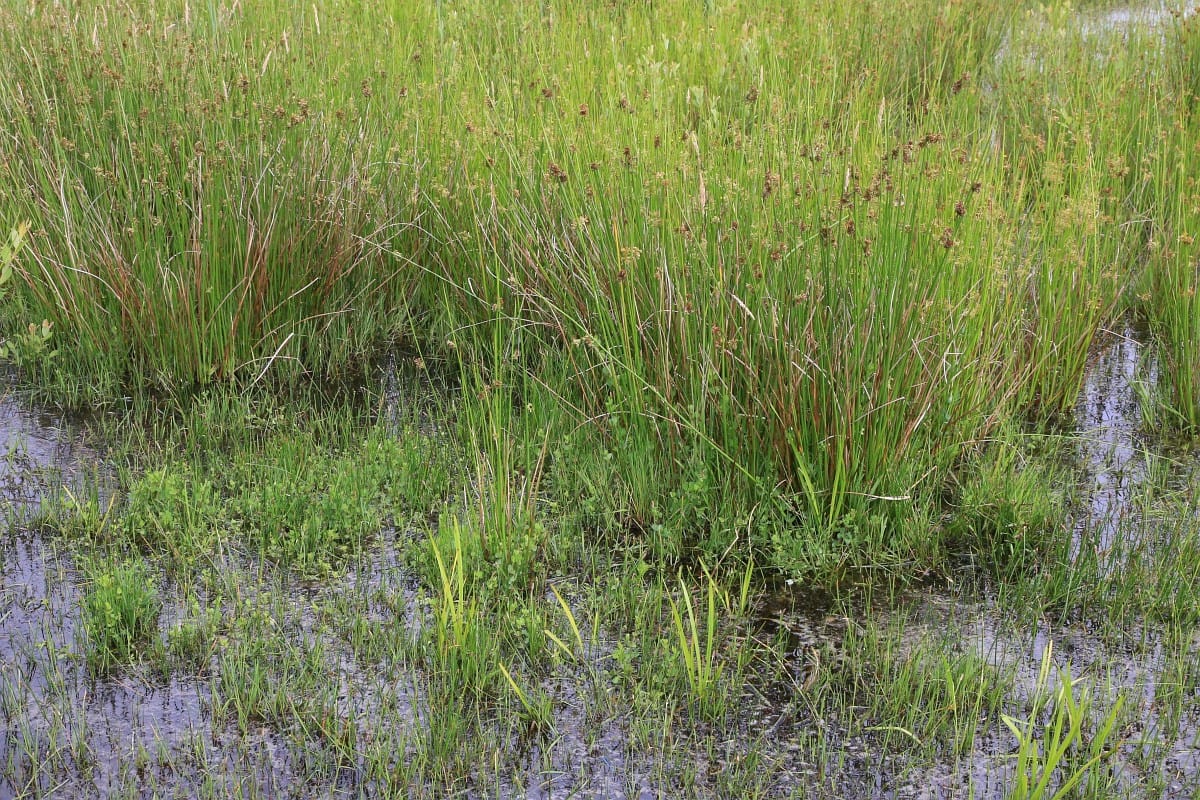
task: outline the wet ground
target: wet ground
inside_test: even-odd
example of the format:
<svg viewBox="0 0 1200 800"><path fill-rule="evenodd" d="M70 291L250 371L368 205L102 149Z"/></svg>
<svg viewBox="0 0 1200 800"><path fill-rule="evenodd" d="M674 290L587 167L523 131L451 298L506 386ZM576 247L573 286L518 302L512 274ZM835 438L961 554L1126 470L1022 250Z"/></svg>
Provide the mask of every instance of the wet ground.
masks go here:
<svg viewBox="0 0 1200 800"><path fill-rule="evenodd" d="M976 655L1010 683L1008 711L1016 717L1036 691L1043 658L1085 680L1104 706L1125 695L1125 725L1120 731L1122 743L1111 767L1115 785L1128 797L1192 798L1200 791L1200 702L1195 681L1196 654L1200 647L1196 631L1183 631L1186 641L1165 641L1170 635L1138 618L1101 620L1087 613L1030 615L1013 613L995 592L938 587L916 592L883 607L857 607L799 589L785 589L768 599L762 610L767 631L786 631L790 649L790 668L797 685L809 682L812 669L829 669L820 659L856 658L855 653L844 653L847 629L869 619L871 626L890 631L901 660L918 651ZM1150 558L1147 548L1174 548L1179 540L1153 536L1153 531L1178 525L1192 544L1200 528L1194 501L1187 505L1192 518L1176 518L1178 506L1153 507L1153 493L1143 490L1151 461L1168 462L1172 473L1166 484L1193 498L1200 454L1147 433L1142 406L1155 379L1155 365L1131 328L1109 334L1093 359L1070 433L1077 449L1074 466L1082 487L1074 496L1072 559L1086 558L1095 575L1106 575ZM826 779L827 796L886 798L1003 798L1010 787L1016 741L996 718L977 734L973 754L932 760L925 751L915 759L883 756L878 736L851 737L842 742L853 765L838 779ZM804 736L803 728L818 721L789 704L784 692L767 698L761 709L763 727L775 738ZM855 730L854 720L818 720L828 727ZM1189 698L1183 704L1162 702L1161 693L1182 693ZM1194 587L1194 576L1182 575L1180 581ZM821 775L820 764L807 771Z"/></svg>
<svg viewBox="0 0 1200 800"><path fill-rule="evenodd" d="M80 425L32 409L11 393L0 395L0 502L5 530L0 539L0 800L18 797L305 797L412 796L421 792L387 784L379 773L401 769L439 720L437 704L392 639L415 636L423 614L415 579L398 555L407 534L389 530L367 558L325 587L289 583L236 552L216 554L231 582L217 604L220 635L188 669L137 668L98 676L86 662L80 609L82 573L66 545L30 526L41 502L59 492L85 492L104 469L101 452ZM707 752L656 747L628 710L605 702L599 666L612 660L616 642L598 634L587 657L589 668L549 675L542 686L556 703L553 736L529 737L497 720L491 763L461 764L501 797L659 798L676 796L679 772L700 772L711 795L722 796L720 774L731 769L757 774L766 795L843 798L1004 798L1012 781L1016 740L995 714L978 724L967 753L940 745L910 747L926 733L880 724L872 717L870 689L842 677L851 673L885 680L908 665L976 659L1005 686L1004 712L1020 717L1036 694L1043 659L1083 680L1102 711L1124 696L1110 772L1113 788L1129 797L1188 798L1200 795L1200 645L1194 628L1169 630L1147 618L1150 600L1135 609L1065 599L1040 607L992 587L938 585L876 603L860 597L849 600L784 585L761 598L745 641L764 655L750 670L732 732ZM1156 370L1133 328L1111 333L1097 348L1068 438L1074 443L1070 561L1088 581L1112 580L1122 598L1142 579L1157 583L1158 602L1170 602L1174 586L1196 580L1183 556L1173 577L1175 551L1200 550L1195 504L1197 468L1197 453L1163 441L1147 424ZM318 679L296 687L290 711L315 708L338 730L316 736L253 714L242 719L227 650L253 646L253 636L221 638L234 617L282 631L289 651L271 655L294 664L312 658ZM1082 14L1083 31L1170 24L1171 14L1159 8L1113 8ZM158 631L164 643L198 612L182 606L168 581ZM405 363L386 378L436 399L426 373ZM436 400L431 401L422 432L436 434ZM395 386L385 389L384 419L394 416Z"/></svg>
<svg viewBox="0 0 1200 800"><path fill-rule="evenodd" d="M814 685L836 685L836 674L861 657L851 649L871 635L885 638L891 666L922 655L975 655L1009 684L1007 708L1017 715L1036 690L1039 667L1049 647L1055 664L1085 678L1104 706L1123 692L1127 702L1114 774L1129 796L1190 797L1200 790L1200 702L1196 697L1193 631L1183 643L1137 618L1103 625L1093 616L1011 612L1007 598L934 586L879 607L785 586L763 598L750 637L778 659L755 668L765 679L749 679L735 739L724 753L668 753L640 747L624 713L595 702L595 677L551 676L546 686L556 700L555 736L549 739L497 734L496 754L509 747L518 766L491 781L511 797L665 797L672 788L656 783L656 760L684 759L716 774L752 751L772 792L784 796L903 798L1004 797L1011 776L1014 739L997 718L977 729L970 754L893 747L902 734L873 725L866 707L850 703L816 706L805 700ZM41 499L97 469L99 457L79 428L5 397L0 402L0 439L5 449L0 485L9 512L0 558L0 798L23 796L373 796L384 793L360 756L357 762L306 736L265 722L238 725L222 683L222 663L215 652L192 670L125 670L103 678L88 670L80 627L80 576L68 551L25 525ZM395 554L404 534L392 531L369 557L330 586L272 585L281 578L259 575L264 585L237 589L237 614L284 628L298 655L317 651L327 682L316 694L363 754L396 740L378 735L378 725L405 726L417 737L436 711L410 668L383 660L372 648L373 636L403 636L420 624L416 584ZM1118 572L1125 558L1147 559L1165 513L1140 489L1155 459L1165 459L1178 486L1192 480L1195 455L1160 446L1145 430L1141 386L1154 376L1133 331L1123 331L1099 348L1077 411L1078 472L1086 489L1075 503L1073 556ZM192 612L167 601L160 622L162 639ZM229 574L251 574L254 567L230 554ZM594 661L606 659L613 645L598 637ZM355 618L356 631L343 630L346 616ZM409 756L403 749L388 756L398 763Z"/></svg>
<svg viewBox="0 0 1200 800"><path fill-rule="evenodd" d="M80 492L101 459L81 428L64 419L37 413L9 394L0 401L0 440L4 444L3 501L9 509L0 551L0 800L16 797L261 797L394 796L365 765L376 739L381 747L402 747L380 758L398 764L411 757L393 728L403 726L416 737L436 712L410 666L388 662L386 637L413 636L421 617L414 579L397 558L406 534L388 530L370 556L329 585L318 588L258 572L259 567L234 552L222 568L239 583L218 610L223 618L256 619L265 636L283 630L291 651L272 656L290 664L316 653L323 685L306 699L328 709L365 755L349 761L316 738L260 718L240 725L234 689L223 684L223 659L215 652L190 669L169 669L166 675L144 666L99 676L88 666L81 617L81 572L53 534L44 535L28 525L42 500L64 490ZM550 741L507 740L524 764L513 774L494 776L512 797L658 797L633 764L646 759L628 755L622 717L598 719L570 697L588 690L579 680L561 680L552 688L560 701L559 735ZM180 607L169 579L158 588L165 601L159 624L162 642L196 610Z"/></svg>

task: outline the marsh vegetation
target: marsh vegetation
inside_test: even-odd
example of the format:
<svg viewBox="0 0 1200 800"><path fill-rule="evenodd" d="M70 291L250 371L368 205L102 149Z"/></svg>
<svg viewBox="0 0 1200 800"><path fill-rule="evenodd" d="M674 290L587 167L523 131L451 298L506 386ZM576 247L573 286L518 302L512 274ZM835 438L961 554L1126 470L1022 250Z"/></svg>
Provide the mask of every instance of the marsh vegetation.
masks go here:
<svg viewBox="0 0 1200 800"><path fill-rule="evenodd" d="M10 367L0 408L6 529L0 556L0 796L643 797L1185 797L1200 789L1200 524L1196 446L1200 432L1200 21L1186 5L1127 7L979 0L780 4L708 1L156 2L0 4L0 230L0 354Z"/></svg>

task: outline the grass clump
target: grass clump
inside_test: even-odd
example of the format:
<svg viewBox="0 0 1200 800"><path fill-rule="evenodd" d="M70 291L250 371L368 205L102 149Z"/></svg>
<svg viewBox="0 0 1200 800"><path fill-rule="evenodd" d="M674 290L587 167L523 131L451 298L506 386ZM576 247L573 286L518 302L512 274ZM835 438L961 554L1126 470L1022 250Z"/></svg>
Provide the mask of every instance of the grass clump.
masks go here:
<svg viewBox="0 0 1200 800"><path fill-rule="evenodd" d="M1142 307L1159 344L1165 397L1174 427L1193 433L1200 430L1200 361L1196 356L1200 333L1200 246L1200 191L1195 176L1200 164L1200 155L1194 144L1200 134L1200 121L1192 114L1175 132L1154 165L1162 212L1149 244L1149 255L1145 274Z"/></svg>
<svg viewBox="0 0 1200 800"><path fill-rule="evenodd" d="M991 443L972 474L966 477L945 532L948 546L954 551L977 556L987 571L993 574L1005 575L1038 562L1046 555L1068 524L1067 509L1061 486L1061 475L1056 474L1050 459L1025 452L1011 441L999 440Z"/></svg>
<svg viewBox="0 0 1200 800"><path fill-rule="evenodd" d="M401 251L406 212L388 206L387 194L398 194L380 134L348 140L346 124L375 126L360 86L370 68L360 65L361 75L317 76L304 64L319 64L317 40L292 32L284 18L265 9L223 12L204 22L189 16L186 3L157 8L129 6L111 15L98 6L79 15L46 8L27 14L6 8L0 28L5 50L33 47L1 102L15 135L6 140L2 183L22 190L5 192L5 211L35 220L27 259L19 268L25 301L71 337L76 346L63 352L63 369L82 377L176 390L199 383L271 372L336 371L389 335L411 278L378 258L380 244ZM352 95L336 88L345 81L356 88Z"/></svg>
<svg viewBox="0 0 1200 800"><path fill-rule="evenodd" d="M157 643L158 623L161 605L153 577L145 562L139 559L125 560L112 557L98 559L86 565L84 573L83 624L88 643L88 662L100 672L106 672L117 666L130 664L153 649Z"/></svg>
<svg viewBox="0 0 1200 800"><path fill-rule="evenodd" d="M1024 721L1004 715L1004 722L1017 740L1016 766L1015 775L1007 796L1011 800L1034 800L1067 798L1076 786L1083 784L1093 791L1097 788L1086 784L1092 781L1103 780L1104 762L1113 755L1112 735L1124 700L1120 696L1098 722L1093 721L1093 698L1089 689L1077 687L1081 679L1072 679L1069 668L1064 668L1052 679L1050 673L1052 647L1046 646L1030 717ZM1045 722L1038 727L1044 714L1047 718Z"/></svg>
<svg viewBox="0 0 1200 800"><path fill-rule="evenodd" d="M677 603L673 597L668 597L674 634L673 645L692 699L701 716L719 716L723 711L721 684L724 667L717 655L719 608L715 580L706 570L706 586L700 602L694 601L690 590L681 577L679 583L681 600Z"/></svg>
<svg viewBox="0 0 1200 800"><path fill-rule="evenodd" d="M217 648L216 636L221 620L220 610L213 608L202 608L196 599L192 598L188 605L188 616L180 621L169 630L167 638L167 652L179 664L194 670L205 670Z"/></svg>
<svg viewBox="0 0 1200 800"><path fill-rule="evenodd" d="M281 731L311 724L314 733L333 728L335 721L334 704L337 686L328 683L323 667L325 652L320 642L291 643L270 629L269 621L259 620L269 626L257 636L239 639L219 656L215 679L213 709L218 719L232 720L241 731L250 731L255 724L266 723Z"/></svg>
<svg viewBox="0 0 1200 800"><path fill-rule="evenodd" d="M433 623L427 638L427 653L438 689L446 697L473 697L477 699L499 688L496 683L502 673L513 683L511 676L499 661L498 638L486 615L487 608L481 599L478 585L473 585L462 528L458 520L452 520L444 524L448 532L438 538L448 546L444 549L435 538L430 540L430 550L435 561L437 572L431 599ZM524 699L523 693L517 689L517 695Z"/></svg>

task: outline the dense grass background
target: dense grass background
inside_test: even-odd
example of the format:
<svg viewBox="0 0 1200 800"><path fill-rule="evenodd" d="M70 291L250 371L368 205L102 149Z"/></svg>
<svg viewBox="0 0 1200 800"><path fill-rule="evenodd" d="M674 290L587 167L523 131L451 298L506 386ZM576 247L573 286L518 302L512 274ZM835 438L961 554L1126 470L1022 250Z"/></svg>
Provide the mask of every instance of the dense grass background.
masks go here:
<svg viewBox="0 0 1200 800"><path fill-rule="evenodd" d="M528 485L501 490L492 508L506 526L547 470L601 507L592 525L644 534L669 555L697 542L716 553L748 536L792 572L834 569L845 561L903 563L937 552L939 509L952 477L1008 419L1053 419L1075 403L1092 341L1125 308L1140 308L1163 345L1165 402L1194 431L1200 400L1193 355L1200 327L1195 244L1196 21L1181 14L1115 36L1056 7L1019 8L992 0L853 4L817 2L783 10L732 3L421 3L144 3L67 7L5 4L0 41L11 69L0 96L0 113L14 122L0 142L0 214L33 224L8 307L9 349L59 399L83 405L146 389L182 394L209 382L290 381L355 372L375 352L400 340L432 364L446 363L481 400L464 419L484 456L480 473L530 475Z"/></svg>
<svg viewBox="0 0 1200 800"><path fill-rule="evenodd" d="M415 796L620 793L698 797L865 796L932 790L992 797L1043 797L1079 779L1079 797L1152 796L1194 784L1199 564L1194 446L1200 425L1197 274L1200 48L1195 13L1164 7L1121 17L1107 3L1018 5L989 0L769 4L726 2L160 2L29 4L0 0L0 338L0 351L39 398L86 411L77 452L6 398L0 581L0 795L159 793L194 795L352 793ZM1130 338L1106 348L1114 324Z"/></svg>

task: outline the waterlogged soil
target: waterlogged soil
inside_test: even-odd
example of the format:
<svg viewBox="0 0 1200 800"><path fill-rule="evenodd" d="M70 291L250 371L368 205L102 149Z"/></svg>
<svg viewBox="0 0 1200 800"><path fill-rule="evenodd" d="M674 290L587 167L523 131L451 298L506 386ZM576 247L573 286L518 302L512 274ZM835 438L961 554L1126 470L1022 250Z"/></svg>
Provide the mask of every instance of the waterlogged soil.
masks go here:
<svg viewBox="0 0 1200 800"><path fill-rule="evenodd" d="M97 468L98 452L84 444L84 431L65 420L33 411L9 395L0 400L0 441L4 443L3 502L11 509L0 544L0 800L18 797L301 797L394 795L368 778L363 756L350 761L290 726L259 719L242 726L222 699L220 651L189 668L136 666L101 675L90 665L81 609L83 576L68 545L25 524L45 498L83 484L85 475ZM390 530L368 558L320 588L265 574L247 559L231 554L221 570L238 577L236 608L219 609L226 616L260 617L263 637L279 637L297 652L322 651L322 674L335 721L354 730L363 753L371 753L373 740L397 751L386 756L397 763L411 757L397 728L419 736L434 711L412 670L385 662L371 651L370 636L404 635L419 628L421 614L415 581L397 557L406 535ZM584 696L593 689L572 678L552 686L560 708L554 740L507 740L516 769L493 779L507 797L658 797L648 778L647 758L627 751L628 733L620 716L598 720L586 715ZM159 641L168 643L173 629L189 616L169 579L157 588L165 603L159 620ZM347 616L366 632L359 641L346 627Z"/></svg>
<svg viewBox="0 0 1200 800"><path fill-rule="evenodd" d="M924 653L977 655L1008 684L1005 714L1025 720L1045 662L1051 666L1045 689L1053 690L1064 669L1088 688L1103 713L1122 695L1125 707L1117 728L1116 751L1110 763L1111 791L1127 797L1193 798L1200 792L1200 701L1195 678L1200 631L1162 631L1140 619L1103 620L1081 615L1015 613L991 592L938 587L908 593L879 607L859 601L843 602L799 588L787 588L766 600L760 622L769 634L787 636L792 684L811 683L813 669L835 669L862 653L846 652L847 630L852 627L886 631L897 662ZM1162 524L1141 488L1148 477L1148 462L1156 457L1173 465L1173 474L1166 484L1182 491L1194 483L1200 454L1147 434L1142 405L1155 378L1155 364L1132 328L1108 336L1093 360L1077 408L1072 440L1077 443L1076 469L1082 487L1074 509L1072 557L1097 556L1101 574L1123 569L1122 558L1148 558L1146 529ZM825 736L840 730L844 749L834 753L841 779L828 779L829 796L873 798L1003 798L1012 785L1017 741L998 718L975 733L973 753L930 758L929 750L919 748L916 757L888 753L871 721L844 714L839 718L813 719L782 698L786 691L766 696L759 712L774 737L803 737L805 726L821 725ZM1193 518L1181 524L1200 530L1193 506Z"/></svg>
<svg viewBox="0 0 1200 800"><path fill-rule="evenodd" d="M592 669L548 676L543 687L554 700L554 737L498 733L491 763L462 768L488 774L489 793L510 797L667 797L677 795L682 772L708 795L721 796L719 775L731 767L758 772L764 795L864 798L1002 798L1012 781L1016 740L998 717L981 720L966 755L874 718L862 686L848 686L842 674L864 673L863 661L978 657L1005 685L1004 712L1022 720L1036 691L1043 660L1080 678L1103 711L1124 695L1110 777L1113 787L1130 797L1190 798L1200 790L1200 702L1196 695L1195 632L1167 632L1136 618L1105 626L1086 615L1021 612L988 590L927 587L884 602L841 598L786 584L762 597L746 645L762 655L751 669L731 725L704 752L654 745L634 733L631 715L594 701L606 691L598 672L614 646L600 635L587 655ZM415 670L371 654L371 635L414 635L422 616L416 582L397 555L406 535L391 530L364 560L322 587L287 581L234 554L223 556L237 581L236 614L254 614L299 653L319 647L328 717L354 734L355 753L348 756L290 726L253 719L240 723L221 691L221 640L209 656L185 669L138 667L100 676L89 666L80 610L82 577L71 548L25 524L45 496L83 483L101 459L81 428L0 397L0 492L9 512L0 551L0 796L118 796L373 796L384 793L367 768L375 747L394 749L387 757L398 765L413 754L403 743L423 734L436 710ZM1139 552L1122 537L1143 536L1156 511L1139 489L1161 444L1147 434L1142 403L1154 372L1134 331L1126 330L1099 347L1076 412L1077 472L1084 477L1074 513L1075 553ZM189 615L169 582L162 586L161 641ZM1196 455L1166 447L1176 484L1190 481ZM889 674L883 663L865 665L879 677ZM346 630L349 615L360 633Z"/></svg>
<svg viewBox="0 0 1200 800"><path fill-rule="evenodd" d="M1123 694L1125 704L1108 769L1111 789L1101 796L1192 798L1200 788L1200 716L1192 683L1184 690L1192 697L1176 720L1160 712L1155 692L1161 682L1175 680L1162 638L1154 635L1139 643L1111 643L1086 624L1057 623L1042 619L1026 626L990 602L930 591L910 595L897 607L858 610L859 618L805 608L806 600L776 623L787 627L798 642L789 662L796 684L806 680L813 669L835 669L861 654L843 651L846 627L868 625L891 631L892 656L901 661L934 652L948 658L970 653L979 657L1007 683L1004 713L1024 721L1039 685L1039 674L1044 658L1052 665L1047 689L1053 690L1065 669L1091 692L1097 703L1094 722ZM814 761L807 768L809 775L826 775L817 796L856 798L1006 798L1014 778L1017 741L1001 719L985 719L975 733L970 754L954 753L946 744L895 748L910 736L924 736L924 732L893 729L870 717L866 705L844 709L840 715L821 717L805 710L783 690L765 697L760 712L768 732L781 746L813 736L818 727L826 740L827 762ZM816 653L834 653L832 663L823 667ZM1200 643L1193 634L1185 647L1193 652Z"/></svg>

